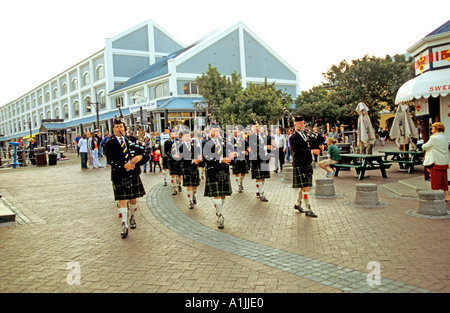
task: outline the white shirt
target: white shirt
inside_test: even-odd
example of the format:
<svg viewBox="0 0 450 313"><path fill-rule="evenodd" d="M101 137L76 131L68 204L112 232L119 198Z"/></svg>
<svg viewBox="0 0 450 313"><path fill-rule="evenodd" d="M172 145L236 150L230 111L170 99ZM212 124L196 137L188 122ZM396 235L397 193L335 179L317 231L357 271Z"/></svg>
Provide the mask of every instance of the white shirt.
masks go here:
<svg viewBox="0 0 450 313"><path fill-rule="evenodd" d="M423 150L426 151L425 156L423 163L424 166L432 165L433 163L437 165L446 165L449 163L448 146L448 140L444 133L445 132L439 132L432 135L427 143L425 143L422 147Z"/></svg>
<svg viewBox="0 0 450 313"><path fill-rule="evenodd" d="M89 152L87 150L87 140L82 138L81 138L78 143L78 147L80 148L80 152L87 152L85 153Z"/></svg>

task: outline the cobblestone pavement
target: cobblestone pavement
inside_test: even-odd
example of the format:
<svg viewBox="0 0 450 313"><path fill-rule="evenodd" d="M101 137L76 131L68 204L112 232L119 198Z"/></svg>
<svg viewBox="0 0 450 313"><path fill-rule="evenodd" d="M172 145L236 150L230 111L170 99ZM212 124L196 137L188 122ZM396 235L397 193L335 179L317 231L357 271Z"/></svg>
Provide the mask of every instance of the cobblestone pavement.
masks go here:
<svg viewBox="0 0 450 313"><path fill-rule="evenodd" d="M141 174L148 195L138 201L137 226L126 239L120 239L120 223L112 192L109 168L82 170L76 155L71 154L68 161L61 162L56 166L0 170L0 192L17 214L15 223L0 223L0 292L71 292L218 293L248 293L433 292L450 292L450 252L448 240L450 233L450 219L432 219L413 216L406 212L417 207L417 199L398 197L383 190L382 185L404 178L423 175L420 165L415 174L400 173L396 164L387 171L389 178L382 178L380 173L372 171L363 182L379 185L378 195L384 206L365 208L349 205L355 199L355 187L358 182L353 172L342 172L334 179L336 198L312 197L312 205L319 218L310 218L292 210L298 193L284 180L282 174L273 174L264 186L269 202L263 203L255 195L255 183L247 176L244 182L244 193L238 194L235 182L232 196L227 198L224 205L225 229L218 230L212 200L203 197L204 183L199 186L198 203L192 211L188 208L185 188L176 197L170 194L171 186L163 187L161 172ZM323 177L324 172L317 167L314 178Z"/></svg>

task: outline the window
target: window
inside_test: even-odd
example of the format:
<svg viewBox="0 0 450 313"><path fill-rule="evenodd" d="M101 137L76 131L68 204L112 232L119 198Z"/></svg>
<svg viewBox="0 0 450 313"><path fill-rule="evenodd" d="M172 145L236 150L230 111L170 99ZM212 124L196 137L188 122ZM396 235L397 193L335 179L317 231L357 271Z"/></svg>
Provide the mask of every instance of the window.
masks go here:
<svg viewBox="0 0 450 313"><path fill-rule="evenodd" d="M79 103L77 100L73 102L73 107L74 117L79 117L80 113L79 108Z"/></svg>
<svg viewBox="0 0 450 313"><path fill-rule="evenodd" d="M83 86L86 86L90 84L90 76L88 72L86 72L85 74L84 72L83 79Z"/></svg>
<svg viewBox="0 0 450 313"><path fill-rule="evenodd" d="M98 94L98 100L100 108L100 110L105 109L106 107L106 100L105 93L106 92L102 91Z"/></svg>
<svg viewBox="0 0 450 313"><path fill-rule="evenodd" d="M54 99L58 98L58 90L59 89L55 88L53 90L53 97Z"/></svg>
<svg viewBox="0 0 450 313"><path fill-rule="evenodd" d="M97 76L97 80L103 79L105 76L104 72L104 68L103 65L99 65L96 70Z"/></svg>
<svg viewBox="0 0 450 313"><path fill-rule="evenodd" d="M116 108L117 107L123 107L123 97L119 97L115 99Z"/></svg>
<svg viewBox="0 0 450 313"><path fill-rule="evenodd" d="M72 91L74 91L78 89L78 85L77 80L78 79L74 78L72 80Z"/></svg>
<svg viewBox="0 0 450 313"><path fill-rule="evenodd" d="M63 83L62 88L62 95L68 94L67 93L67 84L65 83Z"/></svg>
<svg viewBox="0 0 450 313"><path fill-rule="evenodd" d="M194 94L198 94L198 89L197 84L193 82L189 82L189 83L184 84L184 94L187 95Z"/></svg>
<svg viewBox="0 0 450 313"><path fill-rule="evenodd" d="M47 91L45 95L45 101L48 102L50 101L50 92Z"/></svg>
<svg viewBox="0 0 450 313"><path fill-rule="evenodd" d="M63 108L64 110L64 118L67 119L69 118L69 108L67 104L64 104Z"/></svg>
<svg viewBox="0 0 450 313"><path fill-rule="evenodd" d="M39 97L39 105L42 105L43 103L43 99L41 94Z"/></svg>
<svg viewBox="0 0 450 313"><path fill-rule="evenodd" d="M167 90L168 92L167 84L160 84L155 87L155 99L160 98L167 96Z"/></svg>
<svg viewBox="0 0 450 313"><path fill-rule="evenodd" d="M91 100L91 99L89 96L85 98L85 103L84 107L85 113L89 113L92 112L92 105L90 104Z"/></svg>

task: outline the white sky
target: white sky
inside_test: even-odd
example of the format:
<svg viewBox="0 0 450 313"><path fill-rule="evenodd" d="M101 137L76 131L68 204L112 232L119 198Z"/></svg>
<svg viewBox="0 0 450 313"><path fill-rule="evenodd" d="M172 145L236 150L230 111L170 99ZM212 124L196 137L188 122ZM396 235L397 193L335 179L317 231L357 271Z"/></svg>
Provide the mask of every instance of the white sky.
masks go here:
<svg viewBox="0 0 450 313"><path fill-rule="evenodd" d="M157 0L79 0L75 1L59 0L24 0L3 2L0 14L0 106L13 101L91 55L104 48L105 38L110 38L144 21L151 19L183 43L188 45L217 29L224 30L241 21L299 73L301 90L307 90L323 82L323 73L334 64L360 58L366 54L382 57L388 54L406 53L406 49L450 19L448 0L434 0L430 2L414 0L380 0L374 1L352 0L324 0L320 1L286 0Z"/></svg>

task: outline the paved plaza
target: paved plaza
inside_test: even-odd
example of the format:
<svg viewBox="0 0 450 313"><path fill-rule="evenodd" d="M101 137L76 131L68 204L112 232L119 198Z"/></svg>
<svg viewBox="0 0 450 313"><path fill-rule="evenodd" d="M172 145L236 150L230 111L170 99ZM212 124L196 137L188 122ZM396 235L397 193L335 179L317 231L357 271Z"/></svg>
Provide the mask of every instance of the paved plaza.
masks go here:
<svg viewBox="0 0 450 313"><path fill-rule="evenodd" d="M121 228L112 191L109 168L82 170L76 154L68 154L69 159L49 167L32 167L0 170L0 187L1 201L16 213L16 223L0 223L0 293L54 292L61 293L112 293L121 292L144 293L273 293L412 292L417 293L450 292L450 219L421 217L409 213L418 206L418 198L396 194L382 186L406 179L423 177L423 167L418 165L413 175L400 171L395 163L387 172L389 178L383 178L379 172L371 171L363 182L378 184L379 207L360 207L353 205L357 180L353 171L342 171L334 180L336 196L331 198L312 197L312 206L319 218L310 218L292 209L298 194L283 178L283 174L271 174L264 187L269 202L261 202L256 196L256 187L249 174L244 180L244 193L237 193L237 186L233 180L233 195L227 198L224 205L225 229L217 229L215 213L211 199L203 197L204 181L200 185L195 209L189 210L185 187L177 196L171 196L171 185L164 187L161 172L141 174L147 195L138 201L137 226L125 240L120 237ZM314 178L324 177L324 172L316 167Z"/></svg>

